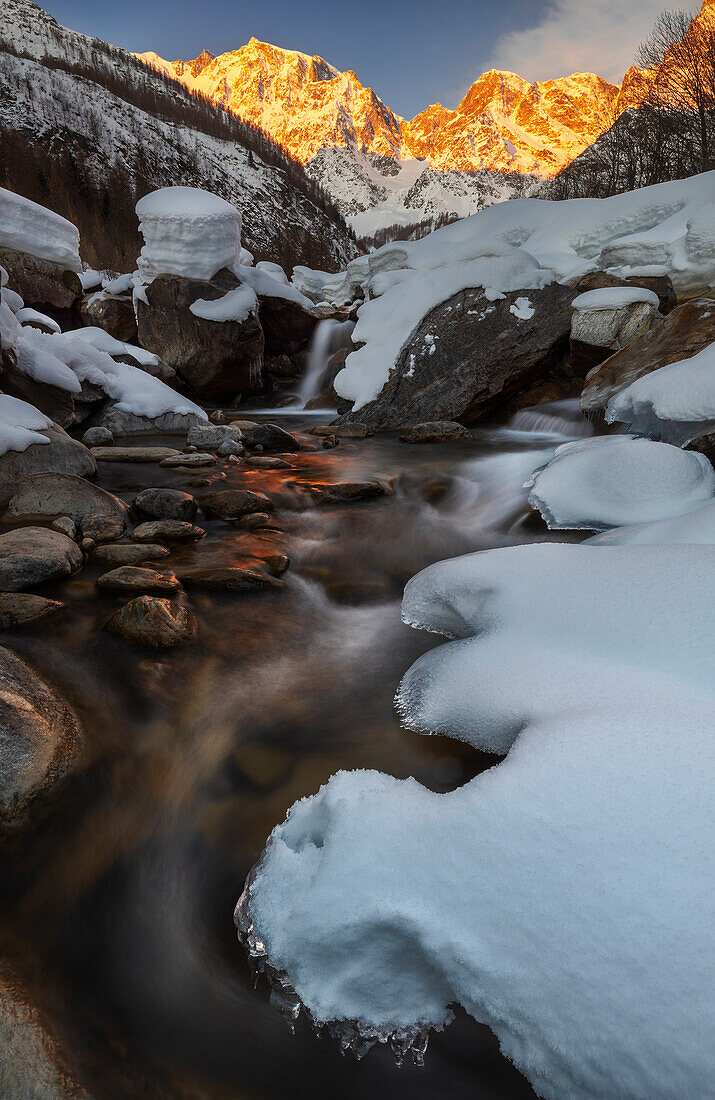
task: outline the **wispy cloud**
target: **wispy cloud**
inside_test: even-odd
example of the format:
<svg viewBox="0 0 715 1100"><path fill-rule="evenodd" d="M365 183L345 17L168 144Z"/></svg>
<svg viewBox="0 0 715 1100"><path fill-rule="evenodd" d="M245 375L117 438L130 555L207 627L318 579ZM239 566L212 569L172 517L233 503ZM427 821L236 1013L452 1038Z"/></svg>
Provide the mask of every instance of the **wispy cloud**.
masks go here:
<svg viewBox="0 0 715 1100"><path fill-rule="evenodd" d="M514 71L528 80L542 80L578 72L594 72L609 80L618 81L632 63L637 46L646 37L658 15L667 7L693 5L677 3L668 5L667 0L551 0L539 23L531 29L513 30L495 43L491 61L492 67Z"/></svg>

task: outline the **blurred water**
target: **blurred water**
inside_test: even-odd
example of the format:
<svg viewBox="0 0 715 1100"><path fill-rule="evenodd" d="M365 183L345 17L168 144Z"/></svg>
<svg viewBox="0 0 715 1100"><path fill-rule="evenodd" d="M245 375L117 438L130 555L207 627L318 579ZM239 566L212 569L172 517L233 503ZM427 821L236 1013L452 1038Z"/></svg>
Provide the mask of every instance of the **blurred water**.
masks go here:
<svg viewBox="0 0 715 1100"><path fill-rule="evenodd" d="M271 553L287 553L292 563L284 590L246 595L195 592L183 597L199 618L199 639L187 648L157 655L138 651L100 628L119 601L94 587L100 569L90 568L46 593L64 599L67 610L3 639L37 665L76 705L84 725L86 748L77 773L25 832L6 841L0 862L1 928L3 951L19 965L94 1097L313 1097L439 1100L533 1096L530 1087L501 1056L490 1033L462 1016L444 1035L432 1038L426 1069L395 1068L388 1051L375 1051L361 1064L342 1059L333 1045L300 1028L295 1039L267 1002L267 990L252 991L232 923L233 904L270 831L296 799L312 793L339 768L376 768L400 777L412 775L434 790L452 790L495 761L461 743L402 732L393 711L393 693L407 665L437 641L402 626L399 611L401 589L412 574L437 559L549 535L529 518L523 479L549 458L561 436L506 443L485 431L472 443L408 447L384 435L325 451L310 434L302 438L316 449L294 456L294 470L262 471L227 466L228 477L197 488L185 472L102 463L99 483L129 500L146 484L183 487L197 493L236 485L269 492L279 504L269 529L247 534L224 522L207 523L207 538L173 552L171 564L251 564ZM307 506L307 485L377 477L392 487L392 495L373 502L321 509ZM290 431L310 421L281 417Z"/></svg>

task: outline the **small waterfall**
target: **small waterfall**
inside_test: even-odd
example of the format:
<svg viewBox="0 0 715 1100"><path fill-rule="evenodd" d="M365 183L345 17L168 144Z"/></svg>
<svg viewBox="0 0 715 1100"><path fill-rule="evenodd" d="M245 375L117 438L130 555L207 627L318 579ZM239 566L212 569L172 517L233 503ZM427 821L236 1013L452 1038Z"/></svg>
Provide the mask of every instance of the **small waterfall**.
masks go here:
<svg viewBox="0 0 715 1100"><path fill-rule="evenodd" d="M330 358L338 351L350 345L350 337L355 326L353 321L339 321L335 319L326 319L319 322L314 332L309 350L308 366L298 391L301 409L305 408L308 402L321 392L323 379Z"/></svg>
<svg viewBox="0 0 715 1100"><path fill-rule="evenodd" d="M513 416L508 426L508 430L548 435L561 435L568 438L589 436L593 434L593 427L583 416L578 399L567 399L560 401L522 409Z"/></svg>

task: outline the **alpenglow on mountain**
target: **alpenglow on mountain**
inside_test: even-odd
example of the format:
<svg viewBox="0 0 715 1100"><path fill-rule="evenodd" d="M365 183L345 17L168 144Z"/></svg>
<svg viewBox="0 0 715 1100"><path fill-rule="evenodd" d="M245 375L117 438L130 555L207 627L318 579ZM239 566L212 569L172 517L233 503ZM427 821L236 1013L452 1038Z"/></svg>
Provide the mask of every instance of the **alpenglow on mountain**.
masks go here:
<svg viewBox="0 0 715 1100"><path fill-rule="evenodd" d="M372 89L363 86L353 71L341 72L320 57L279 48L252 38L244 47L215 57L205 50L194 61L167 62L152 51L139 55L150 64L260 128L289 151L328 192L360 236L393 224L408 224L447 213L465 216L499 199L520 193L533 179L552 177L594 142L625 108L633 105L636 82L627 75L622 88L588 72L533 84L510 72L492 70L478 77L454 111L435 103L407 121L390 110Z"/></svg>

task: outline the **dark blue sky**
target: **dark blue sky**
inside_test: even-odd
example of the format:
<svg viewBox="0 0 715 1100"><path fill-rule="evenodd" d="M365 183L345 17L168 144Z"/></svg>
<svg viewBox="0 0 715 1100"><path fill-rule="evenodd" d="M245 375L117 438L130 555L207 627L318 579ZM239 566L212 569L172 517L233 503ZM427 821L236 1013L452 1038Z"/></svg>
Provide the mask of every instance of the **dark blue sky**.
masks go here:
<svg viewBox="0 0 715 1100"><path fill-rule="evenodd" d="M216 54L240 47L252 36L281 46L321 55L341 69L354 69L363 83L370 86L397 112L409 118L433 101L453 107L474 79L490 66L496 42L511 31L524 30L540 21L549 0L353 0L349 3L321 0L301 4L291 0L265 0L259 5L240 0L42 0L38 2L64 25L138 52L151 49L170 60L194 57L205 47Z"/></svg>

